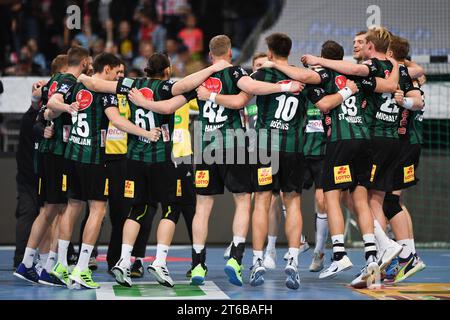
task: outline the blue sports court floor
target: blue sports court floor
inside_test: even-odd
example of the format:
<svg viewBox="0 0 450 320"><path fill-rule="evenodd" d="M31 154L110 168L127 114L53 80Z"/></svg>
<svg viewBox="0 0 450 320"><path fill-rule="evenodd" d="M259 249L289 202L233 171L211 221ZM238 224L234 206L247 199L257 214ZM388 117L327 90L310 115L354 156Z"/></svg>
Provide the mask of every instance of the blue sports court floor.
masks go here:
<svg viewBox="0 0 450 320"><path fill-rule="evenodd" d="M356 291L347 286L364 263L362 249L349 249L349 255L354 265L353 269L345 272L333 279L319 280L318 273L309 272L308 267L311 260L312 250L300 254L300 270L301 284L300 289L295 291L286 288L284 270L285 263L282 258L286 249L281 247L277 249L277 269L268 271L265 276L265 284L260 287L252 287L248 284L249 270L251 259L251 248L247 248L247 253L244 259L244 287L237 287L229 283L223 270L225 263L223 257L224 247L207 248L207 264L209 269L206 285L198 287L189 285L185 274L190 264L190 247L184 247L174 247L170 250L168 266L175 283L175 288L166 288L158 285L147 270L143 279L135 279L133 288L119 287L107 272L106 265L103 261L105 250L100 248L99 267L94 274L94 279L102 284L99 290L71 290L30 284L13 276L12 265L13 247L0 247L0 300L111 300L122 299L131 300L154 299L184 300L195 299L205 300L210 299L255 300L367 300L376 299L385 300L389 299L404 300L416 299L423 300L450 299L450 250L424 249L418 251L427 266L425 270L402 283L394 286L385 286L380 289ZM155 254L154 246L146 250L149 257ZM327 250L327 263L331 253Z"/></svg>

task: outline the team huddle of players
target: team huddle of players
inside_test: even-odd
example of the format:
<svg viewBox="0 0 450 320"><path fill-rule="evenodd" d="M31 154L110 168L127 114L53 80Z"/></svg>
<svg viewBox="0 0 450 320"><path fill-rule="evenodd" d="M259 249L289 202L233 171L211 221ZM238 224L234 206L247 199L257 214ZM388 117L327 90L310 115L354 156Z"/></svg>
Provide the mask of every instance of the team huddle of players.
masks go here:
<svg viewBox="0 0 450 320"><path fill-rule="evenodd" d="M207 273L205 244L215 195L224 193L225 186L233 195L235 209L232 228L233 236L224 271L233 285L243 286L242 263L248 229L252 227L253 258L249 283L253 286L263 285L266 269L275 267L274 209L277 197L281 197L285 211L285 231L289 248L285 258L286 287L299 289L298 258L302 244L301 192L314 184L316 191L316 244L309 271L320 272L319 278L327 278L353 267L344 247L344 222L341 203L355 214L364 243L365 265L350 285L357 288L369 286L380 273L386 282L400 282L426 267L415 251L411 217L400 201L401 191L415 184L422 140L422 111L424 104L420 85L423 69L408 59L409 43L381 26L355 35L353 53L359 64L342 60L345 54L341 45L333 41L323 43L320 57L305 55L300 59L305 68L287 64L293 42L286 34L276 33L266 38L267 54L257 54L253 60L254 73L249 76L243 68L231 64L231 41L225 34L214 37L209 43L211 66L175 82L171 80L170 62L165 55L157 53L150 57L143 78L123 78L123 63L114 55L103 53L93 59L93 76L87 75L90 64L89 52L79 47L70 48L66 57L67 66L62 67L34 94L43 106L37 123L45 128L36 153L36 168L39 179L39 195L43 203L40 215L34 222L23 260L14 274L24 280L57 286L98 288L88 264L105 215L107 199L112 212L127 210L123 227L121 252L110 269L118 284L132 286L130 271L132 253L143 221L153 203L161 203L163 215L158 228L156 259L147 267L159 283L171 287L174 283L167 268L166 259L178 217L192 206L194 213L192 224L192 265L188 275L193 285L203 285ZM200 139L200 150L196 150L195 172L192 167L189 131L176 127L181 118L173 114L195 98L199 105L199 123L194 139ZM77 265L73 269L68 267L67 252L74 225L86 201L90 206ZM36 272L35 257L42 241L49 233L52 239L51 256L45 256L41 273ZM331 235L333 256L331 264L324 271L325 247L328 231ZM389 222L396 241L384 233ZM238 161L238 154L244 155L244 161Z"/></svg>

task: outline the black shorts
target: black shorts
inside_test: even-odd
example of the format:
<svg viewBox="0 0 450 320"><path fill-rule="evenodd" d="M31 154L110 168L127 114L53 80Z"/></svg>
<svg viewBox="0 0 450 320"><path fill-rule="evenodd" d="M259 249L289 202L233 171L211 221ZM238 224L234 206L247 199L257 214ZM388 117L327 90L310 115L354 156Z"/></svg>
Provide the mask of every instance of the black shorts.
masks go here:
<svg viewBox="0 0 450 320"><path fill-rule="evenodd" d="M176 199L176 203L182 205L194 205L195 207L196 201L196 196L194 176L194 172L192 164L184 163L178 163L175 168L176 172L176 193L175 195Z"/></svg>
<svg viewBox="0 0 450 320"><path fill-rule="evenodd" d="M83 201L93 200L100 201L107 201L109 189L107 177L107 173L105 164L87 164L71 160L67 160L68 166L68 198Z"/></svg>
<svg viewBox="0 0 450 320"><path fill-rule="evenodd" d="M342 190L353 189L358 185L368 187L370 178L370 170L372 162L369 146L369 140L342 140L333 142L327 144L322 176L322 186L324 192L335 190Z"/></svg>
<svg viewBox="0 0 450 320"><path fill-rule="evenodd" d="M400 190L408 188L412 186L416 185L419 180L416 175L419 164L420 157L421 151L421 144L410 144L407 142L401 142L401 151L398 158L397 167L394 174L394 190Z"/></svg>
<svg viewBox="0 0 450 320"><path fill-rule="evenodd" d="M314 183L315 189L322 189L322 177L324 158L322 157L308 157L310 158L305 158L304 162L304 170L303 189L310 189Z"/></svg>
<svg viewBox="0 0 450 320"><path fill-rule="evenodd" d="M254 192L258 192L271 191L276 193L280 191L288 193L291 192L296 192L301 194L303 185L304 157L302 153L296 153L280 152L278 155L278 167L272 163L266 164L258 164L252 166L252 183Z"/></svg>
<svg viewBox="0 0 450 320"><path fill-rule="evenodd" d="M371 144L371 151L373 160L371 170L370 184L369 189L372 189L380 191L390 192L394 191L394 174L398 162L398 158L401 146L399 139L381 138L373 138Z"/></svg>
<svg viewBox="0 0 450 320"><path fill-rule="evenodd" d="M55 154L46 153L42 155L40 165L39 167L38 190L39 201L48 203L49 204L67 204L67 174L66 161L63 156L53 155Z"/></svg>
<svg viewBox="0 0 450 320"><path fill-rule="evenodd" d="M154 202L167 203L176 203L177 174L174 162L169 161L158 163L148 163L128 159L127 166L127 177L125 181L124 192L124 197L131 200L133 206L144 205Z"/></svg>

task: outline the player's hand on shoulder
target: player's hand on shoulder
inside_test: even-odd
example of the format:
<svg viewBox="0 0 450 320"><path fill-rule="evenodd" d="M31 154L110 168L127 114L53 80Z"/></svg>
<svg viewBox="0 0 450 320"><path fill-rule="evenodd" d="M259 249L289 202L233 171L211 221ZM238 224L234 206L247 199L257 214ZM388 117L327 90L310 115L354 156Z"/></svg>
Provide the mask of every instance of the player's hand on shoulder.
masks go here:
<svg viewBox="0 0 450 320"><path fill-rule="evenodd" d="M67 112L73 116L77 114L79 109L79 104L78 102L74 102L69 105L68 110Z"/></svg>
<svg viewBox="0 0 450 320"><path fill-rule="evenodd" d="M301 56L301 60L302 64L306 66L306 65L315 66L320 64L320 58L313 55L308 54Z"/></svg>
<svg viewBox="0 0 450 320"><path fill-rule="evenodd" d="M218 72L224 69L232 66L233 65L224 60L219 60L218 62L214 63L211 67L213 72Z"/></svg>
<svg viewBox="0 0 450 320"><path fill-rule="evenodd" d="M395 102L399 105L403 105L404 93L402 90L398 89L395 91L394 98Z"/></svg>
<svg viewBox="0 0 450 320"><path fill-rule="evenodd" d="M302 91L304 89L305 85L304 83L297 81L293 80L291 81L291 85L289 91L289 92L294 93L298 93Z"/></svg>
<svg viewBox="0 0 450 320"><path fill-rule="evenodd" d="M349 79L347 79L346 82L346 87L348 87L352 92L354 94L359 91L359 90L355 82Z"/></svg>
<svg viewBox="0 0 450 320"><path fill-rule="evenodd" d="M155 127L150 130L148 134L148 139L153 142L157 142L159 139L161 135L161 128L157 127Z"/></svg>
<svg viewBox="0 0 450 320"><path fill-rule="evenodd" d="M209 99L211 93L205 86L201 85L196 89L197 93L197 98L200 100L205 101Z"/></svg>
<svg viewBox="0 0 450 320"><path fill-rule="evenodd" d="M146 99L142 93L137 89L136 88L132 88L130 92L128 94L128 99L134 104L138 106L143 106L145 103Z"/></svg>

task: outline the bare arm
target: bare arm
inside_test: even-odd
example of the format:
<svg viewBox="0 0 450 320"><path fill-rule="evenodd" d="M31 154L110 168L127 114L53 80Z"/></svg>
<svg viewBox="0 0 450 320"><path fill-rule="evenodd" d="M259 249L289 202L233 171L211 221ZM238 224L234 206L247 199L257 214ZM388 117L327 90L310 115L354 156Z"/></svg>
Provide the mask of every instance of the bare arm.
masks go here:
<svg viewBox="0 0 450 320"><path fill-rule="evenodd" d="M167 100L159 101L154 101L146 99L140 91L134 88L128 93L128 99L135 104L148 110L161 114L172 114L174 113L185 104L186 104L187 100L183 95L179 95Z"/></svg>
<svg viewBox="0 0 450 320"><path fill-rule="evenodd" d="M92 91L99 92L115 94L116 92L118 81L109 81L98 78L96 78L90 77L84 74L81 74L78 79L79 83L80 82L90 90Z"/></svg>
<svg viewBox="0 0 450 320"><path fill-rule="evenodd" d="M253 96L243 91L236 95L227 95L217 94L215 98L214 102L225 107L229 109L240 109L247 105ZM199 100L208 101L212 93L204 86L200 86L197 90L197 96Z"/></svg>
<svg viewBox="0 0 450 320"><path fill-rule="evenodd" d="M408 109L415 111L420 110L422 110L424 106L424 103L421 94L419 90L412 90L406 93L406 97L407 99L411 99L410 103L412 103L412 107ZM405 107L405 103L406 101L404 96L404 92L401 90L397 90L395 93L394 98L397 104L403 107Z"/></svg>
<svg viewBox="0 0 450 320"><path fill-rule="evenodd" d="M367 65L361 64L357 64L350 62L342 60L334 60L317 57L310 55L305 55L300 59L304 64L313 65L319 65L323 67L337 71L339 73L350 75L362 76L364 77L369 75L369 69Z"/></svg>
<svg viewBox="0 0 450 320"><path fill-rule="evenodd" d="M137 126L127 119L121 116L118 109L115 107L110 107L105 109L105 113L113 125L120 130L138 136L144 137L154 142L158 140L158 139L155 140L156 137L159 138L160 132L160 128L153 128L152 130L148 131L138 126Z"/></svg>
<svg viewBox="0 0 450 320"><path fill-rule="evenodd" d="M333 109L342 104L344 100L344 96L340 93L334 93L336 94L331 94L323 96L320 98L314 103L317 108L323 112L327 112ZM342 89L348 92L348 88L351 92L352 93L348 93L347 98L351 95L354 94L359 91L359 90L356 84L351 80L347 79L346 84L346 88ZM318 89L322 90L322 93L324 93L324 89Z"/></svg>
<svg viewBox="0 0 450 320"><path fill-rule="evenodd" d="M292 79L299 81L303 83L312 84L320 84L321 80L319 74L313 70L287 65L283 65L275 63L266 63L262 67L272 67L282 72Z"/></svg>
<svg viewBox="0 0 450 320"><path fill-rule="evenodd" d="M62 94L60 93L56 93L52 95L47 104L47 108L56 114L59 114L65 112L72 114L72 113L76 113L78 110L78 104L79 103L75 102L70 105L69 105L64 102L64 98ZM52 117L55 115L51 116Z"/></svg>
<svg viewBox="0 0 450 320"><path fill-rule="evenodd" d="M241 90L254 95L265 95L282 92L289 92L294 93L298 92L302 90L304 86L296 81L292 81L286 88L281 84L277 84L260 81L254 80L250 76L245 76L238 80L237 85Z"/></svg>
<svg viewBox="0 0 450 320"><path fill-rule="evenodd" d="M409 75L410 75L412 79L415 79L420 77L424 75L425 73L423 67L422 67L418 64L412 61L406 60L405 61L405 66L407 67Z"/></svg>

